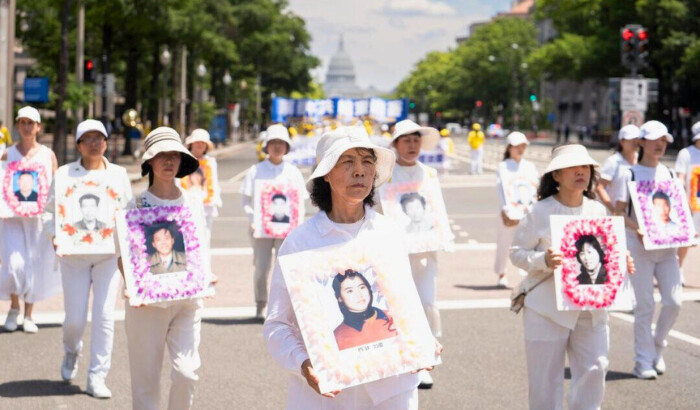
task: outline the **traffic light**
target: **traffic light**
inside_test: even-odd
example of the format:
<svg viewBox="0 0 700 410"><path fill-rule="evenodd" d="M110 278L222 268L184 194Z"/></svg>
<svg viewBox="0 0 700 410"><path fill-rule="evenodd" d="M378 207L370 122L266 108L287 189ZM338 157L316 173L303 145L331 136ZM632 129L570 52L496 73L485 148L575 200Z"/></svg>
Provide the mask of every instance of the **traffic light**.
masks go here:
<svg viewBox="0 0 700 410"><path fill-rule="evenodd" d="M83 78L85 83L93 83L96 81L96 77L94 63L92 59L86 59L84 62Z"/></svg>
<svg viewBox="0 0 700 410"><path fill-rule="evenodd" d="M481 100L477 100L475 106L476 104L477 109L478 108L482 107L483 103Z"/></svg>
<svg viewBox="0 0 700 410"><path fill-rule="evenodd" d="M409 104L409 109L413 110L414 108L415 110L416 105L414 101L410 101Z"/></svg>
<svg viewBox="0 0 700 410"><path fill-rule="evenodd" d="M639 25L628 25L621 29L621 61L623 66L630 68L636 65L637 59L636 53L637 49L636 45L637 43L636 30Z"/></svg>
<svg viewBox="0 0 700 410"><path fill-rule="evenodd" d="M638 67L642 68L647 66L649 62L649 42L648 31L642 27L636 32L637 42L637 63Z"/></svg>
<svg viewBox="0 0 700 410"><path fill-rule="evenodd" d="M536 102L537 100L537 96L535 94L531 94L529 97L530 101L532 102Z"/></svg>

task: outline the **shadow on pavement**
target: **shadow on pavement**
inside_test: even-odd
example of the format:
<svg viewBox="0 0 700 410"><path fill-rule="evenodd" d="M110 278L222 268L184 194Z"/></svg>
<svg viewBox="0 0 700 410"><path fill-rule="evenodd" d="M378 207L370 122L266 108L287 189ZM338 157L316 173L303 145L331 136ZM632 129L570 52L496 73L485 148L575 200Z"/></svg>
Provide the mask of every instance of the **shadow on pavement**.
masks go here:
<svg viewBox="0 0 700 410"><path fill-rule="evenodd" d="M507 287L503 288L496 285L465 285L457 284L453 286L456 288L474 290L480 291L489 290L499 290L512 289L511 287Z"/></svg>
<svg viewBox="0 0 700 410"><path fill-rule="evenodd" d="M608 371L606 375L606 381L611 381L631 379L637 378L631 373L622 372L614 371ZM570 380L571 376L570 368L566 367L565 370L565 379Z"/></svg>
<svg viewBox="0 0 700 410"><path fill-rule="evenodd" d="M60 396L68 396L81 394L85 394L78 386L72 385L62 381L50 380L24 380L20 381L16 381L0 384L0 397L14 398L25 397Z"/></svg>
<svg viewBox="0 0 700 410"><path fill-rule="evenodd" d="M236 325L263 324L263 320L254 318L237 318L235 319L203 319L202 322L205 323L217 325Z"/></svg>
<svg viewBox="0 0 700 410"><path fill-rule="evenodd" d="M15 331L11 332L6 330L4 327L0 326L0 334L9 334L14 333L23 334L22 325L20 325ZM42 325L37 325L39 329L59 328L63 325L59 324L40 324Z"/></svg>

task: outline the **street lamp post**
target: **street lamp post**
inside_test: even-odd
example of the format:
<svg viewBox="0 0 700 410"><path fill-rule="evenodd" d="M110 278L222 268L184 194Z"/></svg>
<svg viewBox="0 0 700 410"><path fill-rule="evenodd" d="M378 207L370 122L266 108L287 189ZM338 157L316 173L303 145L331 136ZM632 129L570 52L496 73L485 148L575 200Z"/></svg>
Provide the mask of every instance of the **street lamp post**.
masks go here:
<svg viewBox="0 0 700 410"><path fill-rule="evenodd" d="M167 113L168 109L167 96L167 70L169 65L171 61L171 54L168 49L167 45L165 45L159 57L160 62L163 67L162 80L162 114L161 121L163 126L169 126L169 121Z"/></svg>
<svg viewBox="0 0 700 410"><path fill-rule="evenodd" d="M242 94L241 102L241 106L240 110L244 116L243 126L241 132L242 136L241 140L245 140L247 130L248 122L248 115L245 114L245 110L247 109L248 102L245 96L245 92L247 88L247 81L244 79L240 81L241 96Z"/></svg>
<svg viewBox="0 0 700 410"><path fill-rule="evenodd" d="M228 141L229 137L230 128L229 113L228 88L232 81L232 77L227 69L222 79L224 85L224 89L225 121L226 125L225 130L226 130L225 134L224 141Z"/></svg>
<svg viewBox="0 0 700 410"><path fill-rule="evenodd" d="M201 61L196 69L196 73L199 79L197 86L197 99L198 103L197 116L197 121L196 123L198 127L202 125L200 124L201 120L201 115L203 99L203 92L201 82L207 71L206 67Z"/></svg>
<svg viewBox="0 0 700 410"><path fill-rule="evenodd" d="M516 43L512 43L511 47L513 51L512 63L513 67L512 71L513 91L513 118L514 122L513 129L517 130L519 121L518 104L518 95L517 72L517 68L516 53L520 46Z"/></svg>

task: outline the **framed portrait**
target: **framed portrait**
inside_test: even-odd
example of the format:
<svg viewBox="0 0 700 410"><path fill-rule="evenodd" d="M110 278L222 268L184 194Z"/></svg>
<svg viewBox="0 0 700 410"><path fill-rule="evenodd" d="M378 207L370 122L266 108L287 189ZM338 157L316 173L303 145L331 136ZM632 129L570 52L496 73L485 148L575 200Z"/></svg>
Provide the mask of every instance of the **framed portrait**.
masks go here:
<svg viewBox="0 0 700 410"><path fill-rule="evenodd" d="M111 254L115 252L114 238L115 220L115 213L126 206L126 199L114 188L106 177L91 176L83 178L56 178L54 189L55 195L55 216L57 253L61 255L80 254Z"/></svg>
<svg viewBox="0 0 700 410"><path fill-rule="evenodd" d="M531 206L536 202L539 180L528 178L526 176L503 172L502 174L501 187L503 193L505 212L509 219L515 220L519 220L523 218Z"/></svg>
<svg viewBox="0 0 700 410"><path fill-rule="evenodd" d="M379 192L382 208L385 215L393 220L406 231L406 243L409 253L419 253L444 249L452 237L441 191L438 185L427 178L422 181L389 183L379 188Z"/></svg>
<svg viewBox="0 0 700 410"><path fill-rule="evenodd" d="M435 355L435 340L432 335L409 269L395 261L406 258L401 246L377 240L356 239L343 244L282 256L278 259L310 360L320 379L319 387L322 393L353 386L439 364L440 360Z"/></svg>
<svg viewBox="0 0 700 410"><path fill-rule="evenodd" d="M632 310L634 306L634 294L627 272L627 252L624 219L619 217L585 218L574 216L552 215L550 221L552 236L552 247L562 253L562 264L554 273L557 307L559 311L604 309L613 310Z"/></svg>
<svg viewBox="0 0 700 410"><path fill-rule="evenodd" d="M304 208L301 202L301 196L298 189L290 184L271 181L257 180L255 183L254 210L254 231L253 236L256 238L285 238L290 231L295 228L302 222L304 213Z"/></svg>
<svg viewBox="0 0 700 410"><path fill-rule="evenodd" d="M696 232L686 195L681 181L675 179L664 181L635 181L629 182L629 189L638 224L644 234L643 241L645 249L649 250L689 246L696 243Z"/></svg>
<svg viewBox="0 0 700 410"><path fill-rule="evenodd" d="M181 179L180 182L182 188L192 193L202 200L205 205L211 204L214 200L214 183L217 177L208 159L202 158L199 161L199 168L193 173Z"/></svg>
<svg viewBox="0 0 700 410"><path fill-rule="evenodd" d="M200 240L203 235L199 226L195 223L190 208L185 206L158 206L160 207L141 208L117 212L116 223L126 286L130 294L129 303L133 306L147 305L160 302L203 297L213 295L213 288L210 284L210 272Z"/></svg>
<svg viewBox="0 0 700 410"><path fill-rule="evenodd" d="M691 211L696 212L700 212L700 165L693 166L689 176L689 202Z"/></svg>
<svg viewBox="0 0 700 410"><path fill-rule="evenodd" d="M25 217L38 217L44 210L47 200L50 187L48 172L42 164L22 161L5 162L1 172L2 190L2 195L0 195L0 218Z"/></svg>

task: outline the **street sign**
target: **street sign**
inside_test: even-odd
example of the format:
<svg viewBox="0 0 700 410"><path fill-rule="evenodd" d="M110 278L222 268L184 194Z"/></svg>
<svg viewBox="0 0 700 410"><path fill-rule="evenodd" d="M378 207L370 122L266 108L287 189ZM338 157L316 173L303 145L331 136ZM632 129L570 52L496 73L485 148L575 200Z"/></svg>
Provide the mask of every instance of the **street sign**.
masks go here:
<svg viewBox="0 0 700 410"><path fill-rule="evenodd" d="M622 118L622 126L631 124L635 125L639 127L643 124L645 119L645 115L643 111L630 110L624 112Z"/></svg>
<svg viewBox="0 0 700 410"><path fill-rule="evenodd" d="M47 103L49 100L49 77L26 77L24 83L24 101L28 103Z"/></svg>
<svg viewBox="0 0 700 410"><path fill-rule="evenodd" d="M107 73L106 78L106 82L105 87L107 95L113 95L115 91L115 77L114 73ZM96 78L95 87L95 94L101 96L102 94L102 74L97 74Z"/></svg>
<svg viewBox="0 0 700 410"><path fill-rule="evenodd" d="M648 94L648 84L646 79L637 79L623 78L621 82L620 107L622 111L626 111L630 110L646 112L647 108Z"/></svg>

